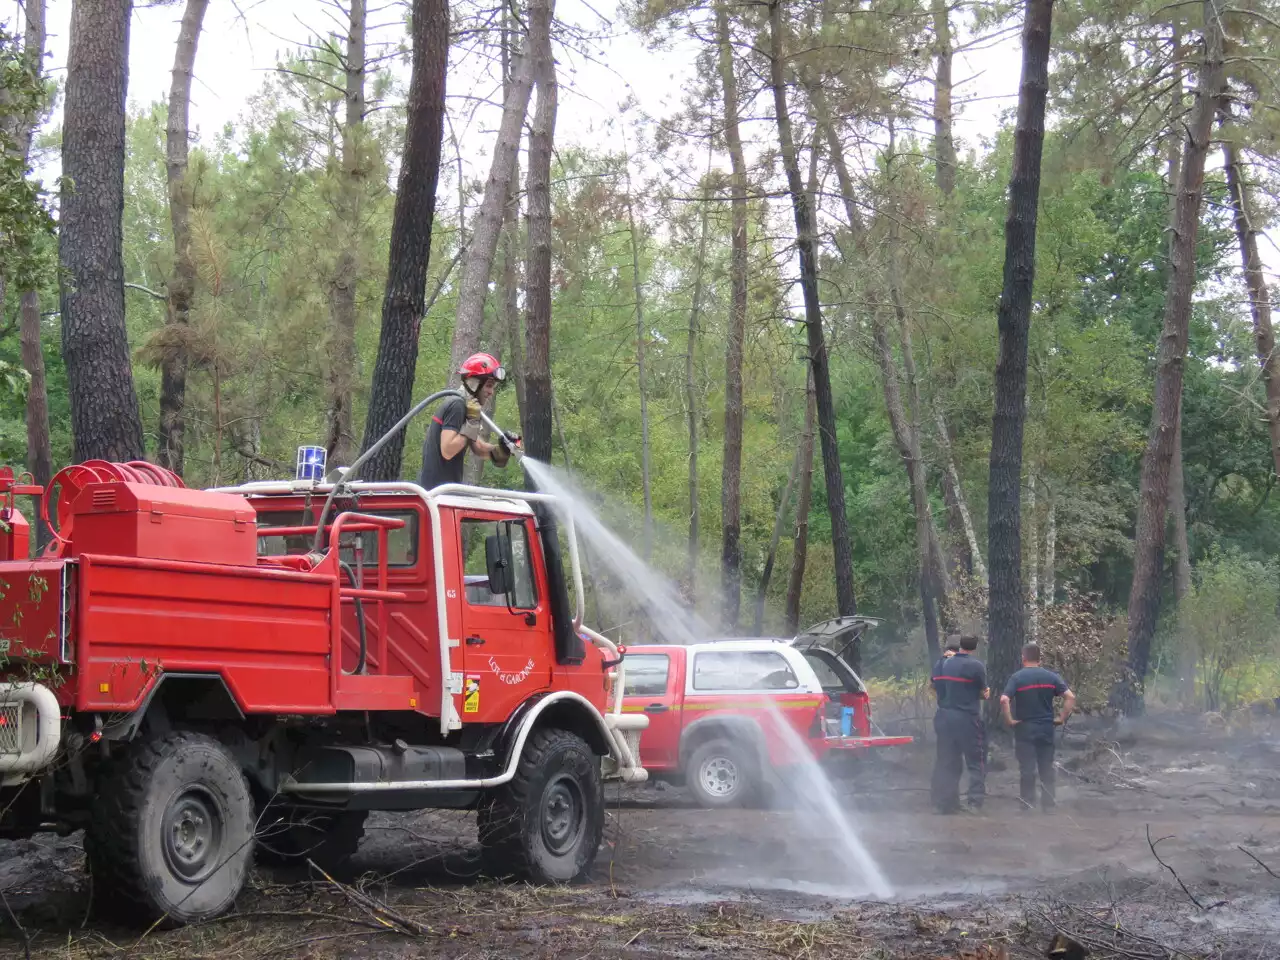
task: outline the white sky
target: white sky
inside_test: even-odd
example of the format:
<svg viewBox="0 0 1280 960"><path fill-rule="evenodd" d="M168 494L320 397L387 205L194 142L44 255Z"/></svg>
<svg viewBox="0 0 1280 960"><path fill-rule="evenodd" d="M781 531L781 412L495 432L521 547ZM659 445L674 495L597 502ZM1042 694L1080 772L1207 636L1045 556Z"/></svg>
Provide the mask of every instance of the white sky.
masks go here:
<svg viewBox="0 0 1280 960"><path fill-rule="evenodd" d="M662 51L651 51L620 22L616 0L558 0L557 18L601 39L589 44L594 54L588 59L561 45L556 51L562 87L555 142L621 151L637 143L636 113L620 114L620 104L634 96L640 113L662 118L676 111L693 72L694 41L683 40ZM237 121L285 52L315 34L342 27L332 4L321 0L212 0L199 42L192 93L191 128L207 141L226 123ZM1019 35L1015 29L997 44L978 51L958 54L954 65L957 149L981 149L983 138L995 133L1002 113L1016 104L1020 62ZM184 3L180 0L166 7L141 7L134 11L130 45L129 100L138 106L167 98L174 47ZM468 177L484 178L496 119L482 111L476 122L459 131L470 167ZM48 0L48 67L56 76L65 72L71 0ZM376 35L386 41L400 39L404 4L391 0L388 6L375 9L369 23L388 25ZM449 77L449 93L493 94L494 90L476 86L474 71L466 63ZM1277 244L1263 242L1263 256L1273 273L1280 263ZM451 110L461 112L462 102L452 101Z"/></svg>

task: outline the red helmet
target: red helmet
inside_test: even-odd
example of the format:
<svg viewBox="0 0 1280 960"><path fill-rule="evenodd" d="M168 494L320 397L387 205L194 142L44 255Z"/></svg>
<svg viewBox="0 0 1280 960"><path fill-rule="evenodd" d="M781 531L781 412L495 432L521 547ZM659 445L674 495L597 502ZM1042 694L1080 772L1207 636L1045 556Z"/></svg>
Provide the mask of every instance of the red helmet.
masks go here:
<svg viewBox="0 0 1280 960"><path fill-rule="evenodd" d="M462 364L459 370L459 375L463 378L493 379L501 383L505 381L506 376L505 369L501 366L496 358L489 354L481 352L472 355Z"/></svg>

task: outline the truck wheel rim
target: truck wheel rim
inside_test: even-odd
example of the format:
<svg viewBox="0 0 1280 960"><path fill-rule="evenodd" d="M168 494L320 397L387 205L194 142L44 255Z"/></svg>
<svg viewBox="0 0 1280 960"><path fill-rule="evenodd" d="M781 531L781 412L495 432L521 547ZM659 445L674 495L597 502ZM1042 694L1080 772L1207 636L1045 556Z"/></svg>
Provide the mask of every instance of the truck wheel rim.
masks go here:
<svg viewBox="0 0 1280 960"><path fill-rule="evenodd" d="M700 783L707 792L718 797L724 797L730 795L738 788L738 773L735 763L727 757L722 756L710 757L703 763L699 772Z"/></svg>
<svg viewBox="0 0 1280 960"><path fill-rule="evenodd" d="M223 833L223 819L220 806L208 791L200 787L190 787L173 798L167 807L163 822L163 849L165 858L174 875L189 883L198 883L207 878L218 866Z"/></svg>
<svg viewBox="0 0 1280 960"><path fill-rule="evenodd" d="M541 830L543 842L551 853L558 855L565 853L576 844L583 830L584 812L585 807L580 786L572 776L562 774L551 782L544 793L542 807Z"/></svg>

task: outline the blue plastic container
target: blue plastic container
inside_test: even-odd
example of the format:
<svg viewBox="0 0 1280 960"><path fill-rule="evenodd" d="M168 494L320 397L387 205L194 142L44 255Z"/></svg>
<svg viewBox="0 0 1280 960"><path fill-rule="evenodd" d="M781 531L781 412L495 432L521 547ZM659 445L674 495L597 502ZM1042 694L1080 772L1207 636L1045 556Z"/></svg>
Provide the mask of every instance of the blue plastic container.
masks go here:
<svg viewBox="0 0 1280 960"><path fill-rule="evenodd" d="M327 455L324 447L314 446L299 446L297 452L295 475L296 480L309 480L318 481L324 479Z"/></svg>
<svg viewBox="0 0 1280 960"><path fill-rule="evenodd" d="M854 712L854 708L846 706L842 708L841 715L841 736L846 737L852 736L854 732L853 726Z"/></svg>

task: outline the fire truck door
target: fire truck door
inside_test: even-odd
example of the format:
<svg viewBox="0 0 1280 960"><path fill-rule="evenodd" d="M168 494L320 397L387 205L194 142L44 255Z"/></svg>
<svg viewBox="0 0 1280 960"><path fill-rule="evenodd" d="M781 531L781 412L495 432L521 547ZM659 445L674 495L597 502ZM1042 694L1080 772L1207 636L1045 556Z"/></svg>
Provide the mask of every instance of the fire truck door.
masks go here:
<svg viewBox="0 0 1280 960"><path fill-rule="evenodd" d="M524 517L472 516L459 520L460 554L463 559L464 591L462 606L464 669L462 721L467 722L493 722L506 719L529 696L549 686L554 658L549 607L535 572L532 521Z"/></svg>

